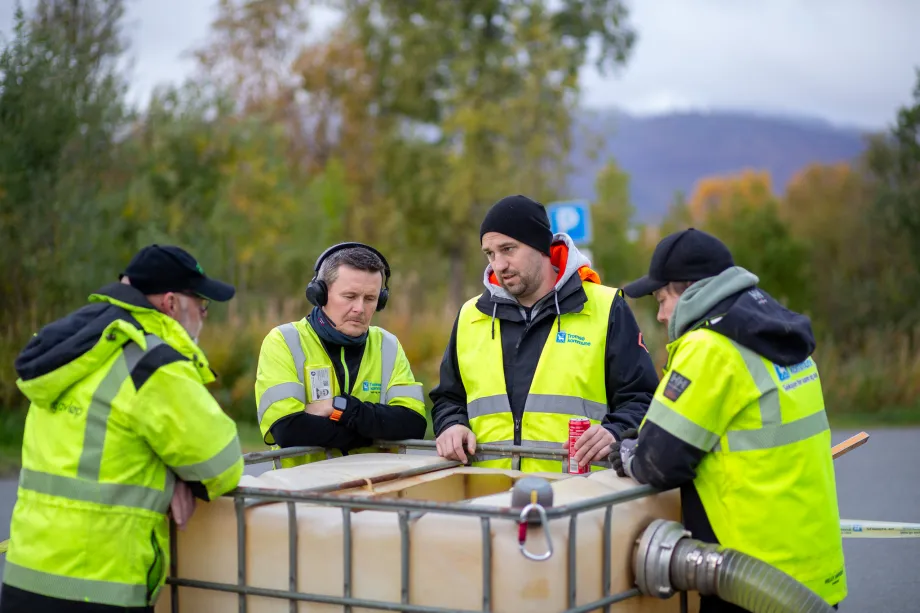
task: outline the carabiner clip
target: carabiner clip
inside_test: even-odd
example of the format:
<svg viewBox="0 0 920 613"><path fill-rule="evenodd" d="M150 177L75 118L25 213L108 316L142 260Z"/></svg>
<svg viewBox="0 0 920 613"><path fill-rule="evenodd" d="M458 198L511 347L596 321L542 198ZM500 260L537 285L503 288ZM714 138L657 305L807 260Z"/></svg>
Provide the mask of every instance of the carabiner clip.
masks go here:
<svg viewBox="0 0 920 613"><path fill-rule="evenodd" d="M553 552L551 539L545 510L543 506L535 503L529 503L521 511L519 523L519 548L522 554L527 558L534 561L544 561L550 558ZM528 522L527 515L532 510L536 510L539 515L540 521L539 525L543 528L546 540L547 550L544 554L536 555L527 550L526 546L527 530Z"/></svg>

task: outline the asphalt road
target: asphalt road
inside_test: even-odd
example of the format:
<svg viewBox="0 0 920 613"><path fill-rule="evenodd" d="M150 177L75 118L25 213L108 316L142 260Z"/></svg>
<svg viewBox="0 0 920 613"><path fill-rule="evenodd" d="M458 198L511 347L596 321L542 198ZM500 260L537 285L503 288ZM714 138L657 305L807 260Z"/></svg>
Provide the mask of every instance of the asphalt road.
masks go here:
<svg viewBox="0 0 920 613"><path fill-rule="evenodd" d="M868 429L871 438L865 445L839 458L836 463L839 502L842 518L853 520L875 520L920 523L920 428L907 429ZM840 607L841 612L884 611L888 613L913 613L920 610L920 575L917 570L920 559L920 538L886 539L862 539L846 538L844 542L849 583L849 596ZM0 540L8 538L10 517L16 496L16 481L0 480ZM856 433L852 430L834 431L833 440L835 444ZM246 473L255 474L261 471L259 466L250 466ZM4 560L0 555L0 570Z"/></svg>

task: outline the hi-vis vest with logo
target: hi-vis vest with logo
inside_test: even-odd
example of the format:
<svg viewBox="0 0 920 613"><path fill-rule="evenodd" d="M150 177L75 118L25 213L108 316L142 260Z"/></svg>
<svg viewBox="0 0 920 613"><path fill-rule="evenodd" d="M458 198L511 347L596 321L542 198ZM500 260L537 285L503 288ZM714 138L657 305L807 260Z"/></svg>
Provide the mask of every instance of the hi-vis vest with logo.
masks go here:
<svg viewBox="0 0 920 613"><path fill-rule="evenodd" d="M478 297L467 301L460 310L456 337L456 350L460 375L467 395L467 414L478 443L499 443L560 449L568 439L569 422L572 417L588 418L591 424L599 424L608 412L605 379L605 357L609 314L618 289L585 281L583 287L588 299L581 312L564 314L555 322L542 350L525 403L521 421L516 424L510 406L504 375L500 320L496 319L494 339L492 333L492 318L475 308ZM476 466L519 469L525 472L563 472L563 463L559 460L521 458L519 468L507 457L474 462ZM487 454L476 454L481 458L488 458Z"/></svg>
<svg viewBox="0 0 920 613"><path fill-rule="evenodd" d="M829 428L818 370L812 357L794 366L778 366L736 342L705 327L698 327L668 345L668 364L645 419L706 453L699 465L694 483L719 544L758 558L790 575L834 605L848 594Z"/></svg>
<svg viewBox="0 0 920 613"><path fill-rule="evenodd" d="M270 432L272 425L282 418L303 410L306 403L346 393L351 384L343 347L341 355L334 357L341 362L346 378L344 390L340 389L333 367L332 357L328 355L321 341L309 323L305 320L284 324L276 328L283 338L283 347L263 346L263 359L267 351L284 351L286 360L293 359L297 380L282 382L266 387L258 379L256 385L259 426L266 443L277 449ZM350 394L361 401L404 406L425 416L421 384L400 377L399 373L411 373L407 360L395 336L382 328L370 326L362 360ZM281 459L280 464L284 468L342 456L339 449L327 449L322 451ZM357 453L379 453L383 450L377 447L365 447L347 451L349 455Z"/></svg>

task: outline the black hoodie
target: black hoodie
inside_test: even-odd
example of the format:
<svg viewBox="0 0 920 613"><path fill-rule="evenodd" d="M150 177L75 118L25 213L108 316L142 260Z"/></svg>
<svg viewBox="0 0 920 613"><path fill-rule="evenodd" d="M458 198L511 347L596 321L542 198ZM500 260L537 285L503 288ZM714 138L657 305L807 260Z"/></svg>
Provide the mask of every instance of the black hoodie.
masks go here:
<svg viewBox="0 0 920 613"><path fill-rule="evenodd" d="M703 326L728 338L781 366L789 366L806 360L814 351L816 344L809 318L784 307L766 292L755 286L759 278L739 267L734 267L713 278L694 284L682 295L669 326L670 337L674 339L689 331ZM637 480L663 490L680 486L685 525L696 538L707 542L718 543L693 482L696 476L696 468L706 453L676 437L654 423L646 421L638 439L643 452L634 458L632 468Z"/></svg>

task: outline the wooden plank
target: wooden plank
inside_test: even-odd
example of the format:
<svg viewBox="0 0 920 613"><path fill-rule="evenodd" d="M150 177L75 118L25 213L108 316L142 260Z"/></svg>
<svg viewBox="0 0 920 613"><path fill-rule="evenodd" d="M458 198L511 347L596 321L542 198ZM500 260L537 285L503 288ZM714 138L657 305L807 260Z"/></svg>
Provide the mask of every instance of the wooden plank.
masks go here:
<svg viewBox="0 0 920 613"><path fill-rule="evenodd" d="M869 435L865 432L861 432L832 447L832 457L835 459L864 444L868 441Z"/></svg>

